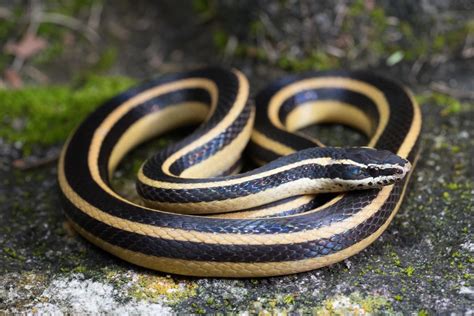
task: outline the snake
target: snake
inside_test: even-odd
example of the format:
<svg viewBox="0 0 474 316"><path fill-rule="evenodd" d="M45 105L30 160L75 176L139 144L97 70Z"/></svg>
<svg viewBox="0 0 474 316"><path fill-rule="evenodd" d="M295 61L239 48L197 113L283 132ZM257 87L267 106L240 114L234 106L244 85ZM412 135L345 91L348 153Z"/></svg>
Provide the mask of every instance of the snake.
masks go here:
<svg viewBox="0 0 474 316"><path fill-rule="evenodd" d="M328 266L355 255L373 243L387 228L399 209L417 159L422 118L419 107L409 89L396 81L367 71L331 70L294 74L278 79L250 98L250 85L245 75L235 68L209 67L192 71L164 75L136 86L110 99L97 108L71 133L62 150L57 169L62 208L69 223L81 236L107 252L133 264L166 273L204 277L260 277L293 274ZM112 187L111 178L124 157L136 146L176 128L189 125L198 126L191 134L159 150L142 164L137 174L136 187L144 201L138 202L125 198ZM315 123L339 123L356 129L367 135L368 143L361 147L327 147L319 140L302 133L302 129ZM248 155L256 162L257 167L240 173L243 157Z"/></svg>

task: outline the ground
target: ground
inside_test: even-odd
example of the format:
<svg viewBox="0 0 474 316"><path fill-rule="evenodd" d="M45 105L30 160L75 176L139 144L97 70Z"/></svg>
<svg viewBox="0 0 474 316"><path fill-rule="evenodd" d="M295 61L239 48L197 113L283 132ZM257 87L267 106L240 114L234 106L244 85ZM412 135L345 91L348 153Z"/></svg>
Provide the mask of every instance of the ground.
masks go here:
<svg viewBox="0 0 474 316"><path fill-rule="evenodd" d="M283 1L273 5L260 0L257 5L234 5L230 2L198 1L180 3L137 1L134 11L124 4L114 6L100 1L85 1L61 15L74 14L80 19L98 9L102 16L96 31L105 40L92 44L64 28L39 29L37 33L48 40L48 47L33 57L26 58L22 67L14 68L17 55L2 55L0 66L16 71L21 81L21 90L10 89L18 82L5 75L0 92L0 212L0 312L145 314L231 312L269 313L309 312L319 314L373 313L426 315L435 312L473 313L474 307L473 267L474 263L473 217L474 213L474 168L473 37L472 7L461 2L437 3L418 7L408 2L392 7L369 1L337 1L335 5L315 5L310 1ZM423 127L420 158L401 209L385 233L367 249L343 262L315 271L282 277L247 279L188 278L151 271L128 264L95 247L74 233L63 216L59 201L55 158L66 136L80 119L103 100L138 81L161 73L194 68L204 64L223 64L241 68L250 79L253 93L270 81L286 73L311 69L334 68L367 68L398 79L414 91L423 111ZM123 194L132 196L133 176L139 162L157 148L183 135L187 130L168 135L134 151L124 162L115 176L114 185ZM308 130L333 145L363 143L359 136L346 138L348 131L338 126ZM0 23L4 14L17 14L13 5L3 7L0 1ZM10 39L1 28L9 26L4 23L0 25L0 39L14 40L23 34L16 34ZM58 11L62 7L46 0L43 10ZM61 38L60 52L50 51L58 42ZM75 44L68 47L72 35ZM354 24L360 34L354 35Z"/></svg>

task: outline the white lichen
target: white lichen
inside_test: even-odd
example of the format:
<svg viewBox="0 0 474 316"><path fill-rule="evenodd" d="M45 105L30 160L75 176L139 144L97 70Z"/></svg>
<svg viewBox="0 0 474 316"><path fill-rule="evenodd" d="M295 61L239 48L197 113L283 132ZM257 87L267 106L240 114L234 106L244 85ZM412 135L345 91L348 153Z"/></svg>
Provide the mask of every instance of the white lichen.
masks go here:
<svg viewBox="0 0 474 316"><path fill-rule="evenodd" d="M66 278L63 277L53 280L36 301L39 301L31 307L32 314L50 314L54 315L71 314L100 314L123 315L168 315L172 313L171 309L161 304L134 300L125 300L126 293L116 289L111 285L97 281L85 280L79 275Z"/></svg>

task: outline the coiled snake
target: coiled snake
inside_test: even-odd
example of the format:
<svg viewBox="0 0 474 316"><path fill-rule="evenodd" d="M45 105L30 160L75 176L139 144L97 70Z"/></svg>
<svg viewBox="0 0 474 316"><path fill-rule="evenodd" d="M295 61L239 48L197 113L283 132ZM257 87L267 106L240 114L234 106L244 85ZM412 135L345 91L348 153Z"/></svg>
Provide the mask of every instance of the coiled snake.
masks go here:
<svg viewBox="0 0 474 316"><path fill-rule="evenodd" d="M75 229L84 237L101 248L129 262L152 269L183 275L239 277L281 275L311 270L340 261L364 249L383 233L399 209L410 174L410 167L416 160L418 138L421 127L420 111L410 92L395 82L369 73L337 71L315 72L287 77L273 83L257 95L254 105L248 101L249 85L244 75L237 70L208 68L195 71L165 76L134 88L108 101L87 117L70 137L62 152L58 172L65 213ZM143 165L138 174L137 189L144 199L146 206L135 204L122 197L111 188L109 178L125 154L138 144L176 127L195 123L202 123L190 136L160 151ZM362 131L370 138L367 148L326 148L317 140L298 134L299 129L317 122L334 122L349 125ZM248 172L236 174L242 152L246 147L253 159L264 166ZM343 192L325 201L317 194L322 192Z"/></svg>

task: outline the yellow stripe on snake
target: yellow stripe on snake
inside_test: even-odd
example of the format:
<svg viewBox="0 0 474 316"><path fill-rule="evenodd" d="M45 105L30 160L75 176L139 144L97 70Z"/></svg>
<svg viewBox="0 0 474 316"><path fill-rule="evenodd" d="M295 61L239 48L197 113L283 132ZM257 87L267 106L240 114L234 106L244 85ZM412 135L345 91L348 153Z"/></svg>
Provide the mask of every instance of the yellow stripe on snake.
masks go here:
<svg viewBox="0 0 474 316"><path fill-rule="evenodd" d="M195 71L164 76L127 91L98 107L73 133L64 147L59 164L58 174L65 214L77 231L84 237L99 247L131 263L169 273L200 276L239 277L283 275L311 270L338 262L363 250L384 232L399 209L416 158L421 122L420 111L409 90L390 80L365 72L330 71L309 73L286 77L271 84L257 95L254 101L249 99L249 84L245 76L237 70L209 68ZM194 133L158 152L143 164L137 176L137 190L144 200L144 205L132 203L113 190L110 185L110 178L124 156L136 146L152 138L179 127L200 124ZM311 124L328 122L348 125L365 133L370 140L366 147L338 148L326 147L319 141L300 134L299 130ZM243 150L262 167L237 175Z"/></svg>

